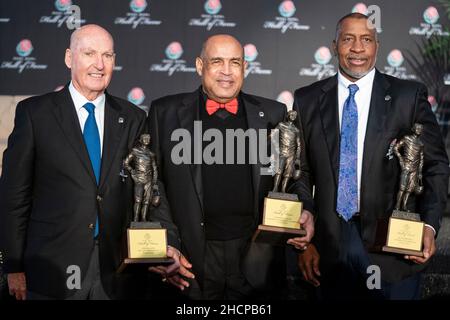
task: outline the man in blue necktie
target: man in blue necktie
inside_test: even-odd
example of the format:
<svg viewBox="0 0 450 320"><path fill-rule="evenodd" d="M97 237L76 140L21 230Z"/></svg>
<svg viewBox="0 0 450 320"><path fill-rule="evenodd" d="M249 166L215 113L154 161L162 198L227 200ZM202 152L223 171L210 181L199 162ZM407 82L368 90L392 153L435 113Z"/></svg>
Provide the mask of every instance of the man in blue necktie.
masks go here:
<svg viewBox="0 0 450 320"><path fill-rule="evenodd" d="M440 131L427 99L427 91L423 84L401 80L381 73L375 69L376 58L379 45L376 30L367 16L353 12L338 21L333 45L339 64L339 70L336 76L320 81L296 91L294 108L299 114L299 125L303 131L305 150L302 154L302 176L296 183L304 192L302 201L315 201L315 234L311 244L299 255L298 264L304 278L318 288L317 292L323 299L417 299L420 295L420 273L436 250L435 237L440 225L440 217L445 207L448 181L448 161ZM398 256L373 252L369 249L375 244L377 220L381 218L387 219L394 209L400 173L398 162L385 156L392 141L408 134L414 123L422 123L425 155L423 182L428 190L416 198L414 211L422 214L421 218L425 223L423 243L423 258L410 256ZM373 275L374 270L379 270L375 286L367 286L369 276Z"/></svg>
<svg viewBox="0 0 450 320"><path fill-rule="evenodd" d="M3 252L4 269L8 276L9 292L18 299L98 299L145 298L146 281L139 276L117 275L116 271L121 261L121 239L132 216L133 194L131 181L122 181L120 175L123 159L145 128L146 114L131 103L110 95L106 91L112 76L115 59L113 39L109 32L97 25L86 25L73 32L70 41L70 46L65 53L65 64L71 71L71 82L61 91L30 98L18 104L15 119L15 127L8 141L8 147L4 154L2 175L0 181L0 245ZM169 231L169 242L174 238ZM170 249L168 255L173 255L174 251Z"/></svg>

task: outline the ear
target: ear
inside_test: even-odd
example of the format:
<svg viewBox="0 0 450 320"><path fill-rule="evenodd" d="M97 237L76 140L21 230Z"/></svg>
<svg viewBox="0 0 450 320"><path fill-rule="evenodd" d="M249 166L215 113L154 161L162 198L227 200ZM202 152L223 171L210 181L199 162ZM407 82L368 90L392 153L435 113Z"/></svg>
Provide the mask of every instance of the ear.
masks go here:
<svg viewBox="0 0 450 320"><path fill-rule="evenodd" d="M248 67L248 63L244 58L244 64L243 62L244 70L245 71L246 71Z"/></svg>
<svg viewBox="0 0 450 320"><path fill-rule="evenodd" d="M201 77L203 72L203 60L199 57L197 57L196 60L196 70L199 76Z"/></svg>
<svg viewBox="0 0 450 320"><path fill-rule="evenodd" d="M335 56L339 55L338 54L337 44L336 40L333 40L332 47L334 55Z"/></svg>
<svg viewBox="0 0 450 320"><path fill-rule="evenodd" d="M66 49L65 54L65 63L68 68L71 69L72 57L72 53L70 49L68 49L70 48Z"/></svg>

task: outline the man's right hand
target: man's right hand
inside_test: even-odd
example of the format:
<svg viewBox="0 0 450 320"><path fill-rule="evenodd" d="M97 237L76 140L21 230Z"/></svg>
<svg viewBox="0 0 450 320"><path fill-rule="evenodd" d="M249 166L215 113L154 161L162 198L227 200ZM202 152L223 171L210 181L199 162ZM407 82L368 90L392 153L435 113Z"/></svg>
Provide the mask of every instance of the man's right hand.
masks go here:
<svg viewBox="0 0 450 320"><path fill-rule="evenodd" d="M309 244L306 249L298 254L298 266L303 275L304 279L316 287L318 287L320 284L319 280L316 277L321 275L319 270L319 266L320 256L313 244Z"/></svg>
<svg viewBox="0 0 450 320"><path fill-rule="evenodd" d="M25 300L26 298L26 282L25 273L21 272L23 273L9 273L7 276L8 285L9 289L9 294L15 296L16 300Z"/></svg>

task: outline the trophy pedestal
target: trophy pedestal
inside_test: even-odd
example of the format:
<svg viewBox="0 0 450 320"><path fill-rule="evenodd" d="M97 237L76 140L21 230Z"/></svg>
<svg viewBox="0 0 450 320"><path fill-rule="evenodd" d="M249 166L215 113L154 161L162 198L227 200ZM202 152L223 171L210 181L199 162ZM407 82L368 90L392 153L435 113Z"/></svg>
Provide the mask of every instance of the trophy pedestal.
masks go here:
<svg viewBox="0 0 450 320"><path fill-rule="evenodd" d="M128 272L148 272L148 268L155 265L171 264L175 260L166 256L167 244L167 230L162 228L159 223L147 222L131 222L130 228L127 229L126 241L123 241L123 256L125 257L122 262L117 271L117 273Z"/></svg>
<svg viewBox="0 0 450 320"><path fill-rule="evenodd" d="M267 198L274 199L284 200L291 201L299 202L298 197L296 194L291 194L279 192L274 192L270 191Z"/></svg>
<svg viewBox="0 0 450 320"><path fill-rule="evenodd" d="M286 228L276 227L264 225L259 225L258 228L253 236L252 241L257 242L261 242L270 244L275 245L285 245L288 239L298 237L302 237L306 235L306 231L301 229Z"/></svg>
<svg viewBox="0 0 450 320"><path fill-rule="evenodd" d="M422 251L410 250L404 249L400 249L395 247L383 246L382 251L386 252L395 253L401 254L414 256L423 257L423 253Z"/></svg>
<svg viewBox="0 0 450 320"><path fill-rule="evenodd" d="M394 211L388 221L379 221L377 228L377 242L379 245L375 246L383 252L393 253L423 257L422 249L424 224L420 219L420 215L416 213L394 210ZM383 240L384 238L385 245L381 245Z"/></svg>
<svg viewBox="0 0 450 320"><path fill-rule="evenodd" d="M119 273L137 273L135 272L143 273L150 272L148 270L151 266L171 264L175 261L171 258L125 258L121 264L116 272Z"/></svg>
<svg viewBox="0 0 450 320"><path fill-rule="evenodd" d="M273 192L269 192L269 196L265 198L264 205L263 223L259 225L251 240L253 241L266 243L274 245L285 245L288 239L296 237L301 237L306 235L306 231L302 229L299 222L302 209L302 203L298 201L297 195L284 193Z"/></svg>

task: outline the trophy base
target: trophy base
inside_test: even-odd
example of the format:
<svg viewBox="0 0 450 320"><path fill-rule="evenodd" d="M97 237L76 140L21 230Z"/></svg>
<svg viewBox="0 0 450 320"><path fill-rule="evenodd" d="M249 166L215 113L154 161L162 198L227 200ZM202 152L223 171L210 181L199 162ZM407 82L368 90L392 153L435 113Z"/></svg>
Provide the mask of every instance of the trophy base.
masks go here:
<svg viewBox="0 0 450 320"><path fill-rule="evenodd" d="M382 250L383 252L387 252L401 254L415 256L422 257L424 256L422 251L412 250L397 248L395 247L383 246Z"/></svg>
<svg viewBox="0 0 450 320"><path fill-rule="evenodd" d="M153 266L170 264L174 262L174 259L166 257L167 243L167 230L161 227L160 222L153 222L144 221L140 222L131 222L130 226L127 230L127 232L122 241L122 262L116 272L117 273L130 272L148 272L149 267Z"/></svg>
<svg viewBox="0 0 450 320"><path fill-rule="evenodd" d="M287 240L293 238L298 237L302 237L306 235L306 231L303 229L298 229L278 227L275 226L259 225L257 229L252 238L252 242L261 242L279 246L283 246L286 245Z"/></svg>
<svg viewBox="0 0 450 320"><path fill-rule="evenodd" d="M380 219L378 220L375 243L371 251L376 252L385 252L423 257L423 252L421 251L423 239L424 222L420 221L420 215L416 213L398 210L394 210L389 219Z"/></svg>
<svg viewBox="0 0 450 320"><path fill-rule="evenodd" d="M295 194L291 194L278 192L274 192L270 191L268 195L268 198L275 199L285 200L292 201L299 201L298 198L299 197Z"/></svg>
<svg viewBox="0 0 450 320"><path fill-rule="evenodd" d="M162 228L160 223L158 222L150 222L147 221L143 222L131 222L130 224L130 228L133 229L155 229Z"/></svg>
<svg viewBox="0 0 450 320"><path fill-rule="evenodd" d="M126 258L121 264L115 273L133 272L131 273L141 272L139 273L145 272L146 274L151 266L161 265L165 265L173 263L175 261L171 258L161 258Z"/></svg>
<svg viewBox="0 0 450 320"><path fill-rule="evenodd" d="M396 218L401 219L415 221L420 222L420 215L417 213L407 211L395 210L394 210L391 216L392 218Z"/></svg>

